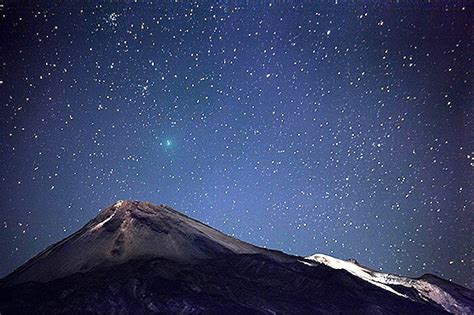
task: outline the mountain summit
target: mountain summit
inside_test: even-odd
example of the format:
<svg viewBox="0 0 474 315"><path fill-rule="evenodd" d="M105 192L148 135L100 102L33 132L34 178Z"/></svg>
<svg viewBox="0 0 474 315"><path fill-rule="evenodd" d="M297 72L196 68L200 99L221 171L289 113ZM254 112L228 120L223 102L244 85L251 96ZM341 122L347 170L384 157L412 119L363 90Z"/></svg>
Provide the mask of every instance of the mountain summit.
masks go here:
<svg viewBox="0 0 474 315"><path fill-rule="evenodd" d="M364 314L368 313L385 314L445 313L468 314L473 312L474 296L471 290L433 276L425 276L415 279L380 273L361 266L353 261L345 261L323 255L315 255L304 258L258 247L228 236L165 205L157 206L147 202L131 201L119 201L105 209L81 229L67 238L49 247L0 281L0 314L35 313L90 313L94 314L203 313L321 314L338 313Z"/></svg>
<svg viewBox="0 0 474 315"><path fill-rule="evenodd" d="M79 272L87 272L99 266L110 266L120 264L132 260L156 258L164 258L179 262L191 262L197 259L212 258L224 253L243 254L270 253L268 251L228 236L198 221L192 219L164 205L157 206L147 202L120 200L100 212L96 218L92 220L77 232L60 242L48 248L22 266L6 278L7 283L15 284L30 281L45 282L64 277Z"/></svg>

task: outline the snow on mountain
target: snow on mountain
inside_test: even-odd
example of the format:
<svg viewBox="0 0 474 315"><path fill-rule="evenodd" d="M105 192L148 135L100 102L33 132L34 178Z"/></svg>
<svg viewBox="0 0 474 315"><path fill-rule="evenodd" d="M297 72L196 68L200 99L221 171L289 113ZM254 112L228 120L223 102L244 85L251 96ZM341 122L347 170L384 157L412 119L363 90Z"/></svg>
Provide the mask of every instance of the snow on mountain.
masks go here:
<svg viewBox="0 0 474 315"><path fill-rule="evenodd" d="M315 255L305 258L258 247L231 237L164 205L157 206L150 203L126 200L117 202L106 208L76 233L49 247L0 281L0 313L33 313L42 308L42 313L83 313L90 310L101 310L105 313L165 313L192 312L227 313L238 310L242 313L279 313L286 314L305 313L326 314L330 313L379 314L472 314L474 302L473 291L433 276L424 276L416 280L383 273L360 266L354 261L345 261L323 255Z"/></svg>
<svg viewBox="0 0 474 315"><path fill-rule="evenodd" d="M348 261L342 260L321 254L316 254L305 258L307 260L301 262L310 265L314 262L328 266L334 269L342 269L361 279L402 297L410 298L398 290L397 286L401 286L414 289L423 300L432 301L442 306L447 311L454 314L472 314L474 310L459 301L441 287L422 278L418 279L414 279L385 273L379 272L363 267L352 261Z"/></svg>

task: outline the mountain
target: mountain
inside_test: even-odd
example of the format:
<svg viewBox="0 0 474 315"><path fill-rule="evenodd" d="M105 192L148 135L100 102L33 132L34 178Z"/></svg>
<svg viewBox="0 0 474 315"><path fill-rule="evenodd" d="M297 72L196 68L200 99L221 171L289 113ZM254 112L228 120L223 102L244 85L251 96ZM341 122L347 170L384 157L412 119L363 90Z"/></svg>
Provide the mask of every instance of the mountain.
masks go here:
<svg viewBox="0 0 474 315"><path fill-rule="evenodd" d="M59 313L86 314L150 314L154 313L207 314L329 314L340 313L363 314L472 314L474 309L474 294L471 290L431 275L413 279L377 272L361 266L354 261L346 261L322 255L300 257L258 247L231 237L163 205L157 206L147 202L119 201L104 210L81 229L67 238L49 247L0 281L0 314L55 314Z"/></svg>
<svg viewBox="0 0 474 315"><path fill-rule="evenodd" d="M164 205L156 206L147 202L125 201L119 201L105 209L94 219L77 232L60 242L50 247L19 268L5 279L8 283L13 284L30 281L45 282L64 277L79 272L87 272L99 266L108 266L117 265L132 260L140 260L154 258L165 258L176 262L189 263L202 259L210 258L223 254L254 254L268 252L263 249L230 237L214 229L188 217ZM56 268L50 268L52 263Z"/></svg>

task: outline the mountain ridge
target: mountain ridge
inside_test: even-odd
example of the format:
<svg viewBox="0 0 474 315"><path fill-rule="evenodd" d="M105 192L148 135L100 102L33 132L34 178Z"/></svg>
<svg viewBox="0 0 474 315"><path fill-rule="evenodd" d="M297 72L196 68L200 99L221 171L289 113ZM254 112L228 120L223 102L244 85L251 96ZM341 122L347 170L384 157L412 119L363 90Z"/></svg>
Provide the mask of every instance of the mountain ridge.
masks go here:
<svg viewBox="0 0 474 315"><path fill-rule="evenodd" d="M127 313L152 313L161 312L208 313L237 310L270 313L329 313L359 309L361 313L372 312L384 314L418 312L468 314L473 312L474 297L471 290L441 279L424 276L415 279L382 273L362 266L353 260L345 261L321 254L302 257L256 246L231 237L168 206L133 200L120 200L107 207L75 233L48 247L0 281L0 314L40 309L48 313L93 310L105 309L104 313L123 311ZM107 297L106 302L94 299L97 294ZM339 301L343 294L348 301ZM137 290L143 291L143 295L136 295Z"/></svg>

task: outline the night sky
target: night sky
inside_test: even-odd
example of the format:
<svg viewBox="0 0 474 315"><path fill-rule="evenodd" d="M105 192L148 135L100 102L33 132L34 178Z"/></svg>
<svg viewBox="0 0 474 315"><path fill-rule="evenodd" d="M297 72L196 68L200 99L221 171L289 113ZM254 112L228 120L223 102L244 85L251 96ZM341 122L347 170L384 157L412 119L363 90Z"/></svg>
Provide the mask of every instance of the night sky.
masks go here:
<svg viewBox="0 0 474 315"><path fill-rule="evenodd" d="M64 1L59 4L6 2L0 8L0 257L0 277L5 275L47 246L75 232L103 208L119 199L134 199L167 204L226 233L252 243L300 255L323 253L340 258L354 258L364 265L401 275L416 276L429 272L471 287L473 190L470 186L474 162L472 121L472 5L458 1L426 3L415 1L388 4L384 1L354 2L273 1L165 2L158 4L113 1L100 3Z"/></svg>

